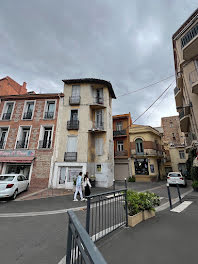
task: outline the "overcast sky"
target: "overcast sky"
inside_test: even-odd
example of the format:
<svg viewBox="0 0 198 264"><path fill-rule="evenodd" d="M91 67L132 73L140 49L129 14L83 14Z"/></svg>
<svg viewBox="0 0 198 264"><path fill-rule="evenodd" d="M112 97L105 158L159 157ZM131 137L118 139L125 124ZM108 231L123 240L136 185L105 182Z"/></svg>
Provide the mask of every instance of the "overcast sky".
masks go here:
<svg viewBox="0 0 198 264"><path fill-rule="evenodd" d="M174 74L173 54L171 37L181 24L188 18L198 5L196 0L129 0L122 1L118 0L42 0L23 0L11 1L2 0L0 10L0 78L9 76L21 84L26 80L28 90L34 90L38 92L59 92L63 90L62 79L93 77L110 81L118 97L113 104L113 114L131 113L133 121L153 102L174 79L173 77L163 82L139 92L120 97L119 95L141 88L151 83L158 81ZM160 117L176 115L173 89L175 82L167 92L145 115L136 122L145 125L160 126Z"/></svg>

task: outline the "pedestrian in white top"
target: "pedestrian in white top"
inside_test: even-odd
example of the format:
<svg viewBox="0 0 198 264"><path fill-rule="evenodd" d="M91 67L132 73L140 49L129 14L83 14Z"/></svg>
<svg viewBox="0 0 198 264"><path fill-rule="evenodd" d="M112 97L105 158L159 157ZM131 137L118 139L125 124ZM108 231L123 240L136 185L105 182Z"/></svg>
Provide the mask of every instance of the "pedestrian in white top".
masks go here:
<svg viewBox="0 0 198 264"><path fill-rule="evenodd" d="M74 196L74 201L78 201L78 199L76 198L78 191L80 194L81 201L85 200L84 199L82 193L82 172L80 172L77 178L76 183L76 190Z"/></svg>

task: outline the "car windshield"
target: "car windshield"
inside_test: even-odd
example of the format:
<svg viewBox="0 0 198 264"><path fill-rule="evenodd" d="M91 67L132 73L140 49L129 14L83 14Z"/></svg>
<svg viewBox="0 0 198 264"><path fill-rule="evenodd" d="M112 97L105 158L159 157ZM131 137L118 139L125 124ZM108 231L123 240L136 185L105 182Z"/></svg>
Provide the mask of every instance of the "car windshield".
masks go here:
<svg viewBox="0 0 198 264"><path fill-rule="evenodd" d="M13 180L15 176L7 176L1 175L0 177L0 181L12 181Z"/></svg>
<svg viewBox="0 0 198 264"><path fill-rule="evenodd" d="M182 176L178 173L171 173L170 172L169 177L179 177Z"/></svg>

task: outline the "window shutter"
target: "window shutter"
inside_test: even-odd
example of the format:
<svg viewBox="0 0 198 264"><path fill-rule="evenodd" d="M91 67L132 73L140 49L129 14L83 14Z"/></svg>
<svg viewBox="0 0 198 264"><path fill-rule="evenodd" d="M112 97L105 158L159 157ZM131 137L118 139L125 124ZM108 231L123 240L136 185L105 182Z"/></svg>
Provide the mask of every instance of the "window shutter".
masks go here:
<svg viewBox="0 0 198 264"><path fill-rule="evenodd" d="M103 138L96 138L95 141L95 147L96 155L103 155Z"/></svg>
<svg viewBox="0 0 198 264"><path fill-rule="evenodd" d="M73 136L69 136L68 138L67 147L67 152L77 152L77 137Z"/></svg>

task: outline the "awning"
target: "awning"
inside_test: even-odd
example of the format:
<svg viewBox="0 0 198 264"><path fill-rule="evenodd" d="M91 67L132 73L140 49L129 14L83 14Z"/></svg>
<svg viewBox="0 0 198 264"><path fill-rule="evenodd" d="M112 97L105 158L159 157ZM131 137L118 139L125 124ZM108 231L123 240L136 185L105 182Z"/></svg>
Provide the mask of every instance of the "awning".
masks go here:
<svg viewBox="0 0 198 264"><path fill-rule="evenodd" d="M0 157L0 162L13 163L31 163L35 157Z"/></svg>

